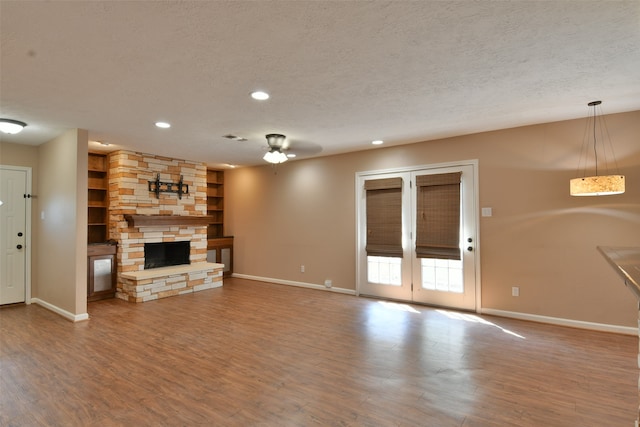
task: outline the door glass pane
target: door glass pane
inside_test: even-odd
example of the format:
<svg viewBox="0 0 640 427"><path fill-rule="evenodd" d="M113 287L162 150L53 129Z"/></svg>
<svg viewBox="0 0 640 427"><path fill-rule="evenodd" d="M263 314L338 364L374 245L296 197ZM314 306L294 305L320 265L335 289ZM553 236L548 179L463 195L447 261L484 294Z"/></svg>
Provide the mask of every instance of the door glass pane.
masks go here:
<svg viewBox="0 0 640 427"><path fill-rule="evenodd" d="M216 259L217 253L215 249L213 249L207 251L207 262L213 263L217 263Z"/></svg>
<svg viewBox="0 0 640 427"><path fill-rule="evenodd" d="M106 259L97 259L93 261L94 277L94 287L93 291L97 292L109 290L112 288L112 279L111 275L112 271L112 261L111 257Z"/></svg>
<svg viewBox="0 0 640 427"><path fill-rule="evenodd" d="M381 284L386 285L401 286L401 264L402 258L398 257L389 257L367 256L368 268L367 279L369 283Z"/></svg>
<svg viewBox="0 0 640 427"><path fill-rule="evenodd" d="M434 290L446 292L462 293L464 291L463 280L462 260L447 260L428 258L421 258L421 266L422 288L430 290Z"/></svg>

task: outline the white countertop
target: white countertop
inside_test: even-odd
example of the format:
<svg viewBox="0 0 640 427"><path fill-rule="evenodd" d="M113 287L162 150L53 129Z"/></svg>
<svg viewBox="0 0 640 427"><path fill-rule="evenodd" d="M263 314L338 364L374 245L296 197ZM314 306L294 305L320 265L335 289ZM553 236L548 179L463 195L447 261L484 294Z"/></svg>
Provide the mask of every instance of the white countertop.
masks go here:
<svg viewBox="0 0 640 427"><path fill-rule="evenodd" d="M627 287L633 292L636 297L640 300L640 247L618 247L598 246L597 248L609 263L620 275L623 279Z"/></svg>

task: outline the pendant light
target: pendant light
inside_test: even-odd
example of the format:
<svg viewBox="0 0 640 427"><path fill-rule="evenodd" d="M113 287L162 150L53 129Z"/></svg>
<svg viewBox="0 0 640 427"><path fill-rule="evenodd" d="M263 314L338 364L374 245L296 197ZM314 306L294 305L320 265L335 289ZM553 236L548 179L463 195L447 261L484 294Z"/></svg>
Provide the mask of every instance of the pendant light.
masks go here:
<svg viewBox="0 0 640 427"><path fill-rule="evenodd" d="M588 117L582 151L578 169L582 176L570 180L570 196L598 196L620 194L625 193L625 177L617 172L617 165L615 157L604 119L601 112L599 120L596 111L596 107L600 105L603 101L593 101L588 103L588 107L593 107L593 114ZM599 175L598 162L599 151L602 154L605 166L607 166L607 148L604 142L605 134L609 140L609 148L613 163L616 169L616 174ZM595 168L595 175L587 176L587 162L590 156L589 153L593 153ZM597 137L599 132L600 136L602 148L598 151ZM600 130L597 132L598 122ZM609 170L605 167L606 174ZM581 163L584 157L584 164Z"/></svg>

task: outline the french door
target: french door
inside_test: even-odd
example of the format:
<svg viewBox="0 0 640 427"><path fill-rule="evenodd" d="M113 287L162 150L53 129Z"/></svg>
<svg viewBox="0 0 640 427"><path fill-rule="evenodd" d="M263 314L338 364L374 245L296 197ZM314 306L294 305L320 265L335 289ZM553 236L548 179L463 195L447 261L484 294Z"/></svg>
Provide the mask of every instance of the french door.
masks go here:
<svg viewBox="0 0 640 427"><path fill-rule="evenodd" d="M459 164L438 165L384 172L364 172L357 175L358 214L357 271L358 294L474 311L478 308L476 285L477 216L476 200L477 162L472 161ZM450 244L434 243L435 249L424 249L433 234L440 235L440 228L448 231ZM392 241L376 241L375 235L382 235L385 240L393 235ZM446 189L439 184L451 180ZM435 183L433 187L425 188L430 183ZM379 192L382 198L376 202ZM380 230L379 221L384 223ZM446 198L440 203L440 197ZM387 228L391 224L391 231Z"/></svg>

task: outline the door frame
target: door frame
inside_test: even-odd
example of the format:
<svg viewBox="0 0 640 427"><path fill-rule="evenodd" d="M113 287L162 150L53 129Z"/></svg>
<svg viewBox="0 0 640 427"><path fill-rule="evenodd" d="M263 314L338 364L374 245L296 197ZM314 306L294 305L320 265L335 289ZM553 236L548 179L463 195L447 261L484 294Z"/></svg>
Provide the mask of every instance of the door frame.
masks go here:
<svg viewBox="0 0 640 427"><path fill-rule="evenodd" d="M25 235L26 233L25 245L25 304L31 304L31 257L32 253L31 249L32 245L32 205L31 201L35 196L32 195L32 167L26 167L0 164L0 169L7 170L21 171L26 173L26 194L30 196L26 198L25 213Z"/></svg>
<svg viewBox="0 0 640 427"><path fill-rule="evenodd" d="M366 275L366 268L362 267L361 256L362 252L366 244L365 236L365 231L359 222L363 208L364 189L359 184L362 180L369 176L384 174L412 172L421 169L435 169L449 167L471 166L473 170L473 204L472 208L475 219L476 227L476 241L474 246L475 254L474 260L475 274L475 312L481 312L481 291L480 250L481 246L480 242L479 187L479 163L478 159L465 160L450 162L427 164L385 169L356 172L355 176L356 232L355 258L356 260L356 296L360 296L360 285L364 275Z"/></svg>

